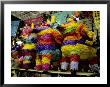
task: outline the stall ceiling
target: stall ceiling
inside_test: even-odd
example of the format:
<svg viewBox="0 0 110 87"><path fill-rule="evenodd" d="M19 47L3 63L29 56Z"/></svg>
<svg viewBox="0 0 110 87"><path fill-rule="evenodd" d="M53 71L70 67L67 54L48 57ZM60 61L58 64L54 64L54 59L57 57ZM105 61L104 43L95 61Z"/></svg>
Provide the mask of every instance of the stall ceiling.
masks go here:
<svg viewBox="0 0 110 87"><path fill-rule="evenodd" d="M27 20L28 19L35 18L41 14L45 12L48 13L45 11L12 11L11 14L12 15L22 20Z"/></svg>

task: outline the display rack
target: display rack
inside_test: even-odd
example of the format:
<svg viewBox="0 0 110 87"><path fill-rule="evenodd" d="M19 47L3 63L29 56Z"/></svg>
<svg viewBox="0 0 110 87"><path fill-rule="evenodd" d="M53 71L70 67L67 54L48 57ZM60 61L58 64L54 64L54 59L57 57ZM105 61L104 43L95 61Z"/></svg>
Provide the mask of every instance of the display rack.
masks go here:
<svg viewBox="0 0 110 87"><path fill-rule="evenodd" d="M46 72L42 70L26 69L21 69L13 68L10 70L17 72L15 71L22 72L31 72L29 73L33 72L31 73L35 72L33 73L46 74L55 74L63 76L67 75L68 76L77 77L75 76L79 77L77 76L88 77L94 77L99 75L97 73L89 72L76 72L72 71L74 72L68 71L62 71L58 70L60 71L49 70Z"/></svg>

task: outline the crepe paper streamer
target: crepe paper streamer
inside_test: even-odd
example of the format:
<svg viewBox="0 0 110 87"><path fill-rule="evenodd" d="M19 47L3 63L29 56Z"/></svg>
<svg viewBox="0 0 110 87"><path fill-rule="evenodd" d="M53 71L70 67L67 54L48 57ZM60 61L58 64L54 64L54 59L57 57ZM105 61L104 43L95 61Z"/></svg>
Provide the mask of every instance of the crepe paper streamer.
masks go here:
<svg viewBox="0 0 110 87"><path fill-rule="evenodd" d="M42 64L50 64L50 59L47 57L43 57L42 60Z"/></svg>
<svg viewBox="0 0 110 87"><path fill-rule="evenodd" d="M49 28L49 26L39 26L41 27L37 27L36 30L39 31L44 30Z"/></svg>
<svg viewBox="0 0 110 87"><path fill-rule="evenodd" d="M58 36L54 38L56 39L55 40L57 44L61 44L62 42L62 36Z"/></svg>
<svg viewBox="0 0 110 87"><path fill-rule="evenodd" d="M65 24L61 26L65 28L63 29L69 29L74 28L75 30L78 26L78 23L74 21L72 21L70 22L66 24Z"/></svg>
<svg viewBox="0 0 110 87"><path fill-rule="evenodd" d="M63 42L62 45L69 45L67 44L73 45L77 44L77 41L71 40L67 40Z"/></svg>
<svg viewBox="0 0 110 87"><path fill-rule="evenodd" d="M67 52L65 51L66 52L62 52L62 56L64 57L77 54L78 55L80 55L80 50L74 50L70 51L72 50L67 50Z"/></svg>
<svg viewBox="0 0 110 87"><path fill-rule="evenodd" d="M68 26L67 25L65 29L67 30L70 29L75 29L75 31L78 26L78 24L76 23L72 23L74 22L70 23Z"/></svg>
<svg viewBox="0 0 110 87"><path fill-rule="evenodd" d="M97 55L96 54L97 50L95 48L85 45L81 44L77 44L77 46L80 50L81 51L80 55L80 59L88 59L93 57Z"/></svg>
<svg viewBox="0 0 110 87"><path fill-rule="evenodd" d="M39 38L38 41L50 41L48 42L55 41L51 38L47 38L43 37L45 38Z"/></svg>
<svg viewBox="0 0 110 87"><path fill-rule="evenodd" d="M47 70L45 71L49 70L50 65L48 64L43 64L42 66L42 70Z"/></svg>
<svg viewBox="0 0 110 87"><path fill-rule="evenodd" d="M38 35L51 34L54 30L52 28L48 28L44 30L43 30L38 33Z"/></svg>
<svg viewBox="0 0 110 87"><path fill-rule="evenodd" d="M62 45L63 46L64 45L68 45L68 44L72 45L76 45L77 43L84 44L84 41L82 40L67 40L63 42Z"/></svg>
<svg viewBox="0 0 110 87"><path fill-rule="evenodd" d="M78 43L83 44L86 42L83 40L78 40Z"/></svg>
<svg viewBox="0 0 110 87"><path fill-rule="evenodd" d="M37 45L36 50L40 51L45 50L55 50L55 46L50 45L46 44L44 45Z"/></svg>
<svg viewBox="0 0 110 87"><path fill-rule="evenodd" d="M70 61L73 61L78 62L80 60L80 56L78 55L74 55L70 56Z"/></svg>
<svg viewBox="0 0 110 87"><path fill-rule="evenodd" d="M43 55L41 56L46 55L52 55L52 60L58 59L61 55L61 51L58 49L54 50L44 50L39 52L38 54ZM58 57L58 58L57 59L57 57Z"/></svg>
<svg viewBox="0 0 110 87"><path fill-rule="evenodd" d="M88 27L86 27L88 26L82 23L80 23L76 30L76 32L79 32L81 34L85 32L86 34L89 30Z"/></svg>
<svg viewBox="0 0 110 87"><path fill-rule="evenodd" d="M61 62L61 69L63 70L67 70L67 68L69 64L70 63L65 62Z"/></svg>
<svg viewBox="0 0 110 87"><path fill-rule="evenodd" d="M78 32L69 32L71 33L67 33L63 35L64 38L70 36L74 36L78 38L81 38L82 37L80 33Z"/></svg>
<svg viewBox="0 0 110 87"><path fill-rule="evenodd" d="M43 34L45 35L38 36L39 41L41 38L41 40L44 39L51 39L52 37L52 35L50 34Z"/></svg>
<svg viewBox="0 0 110 87"><path fill-rule="evenodd" d="M39 41L38 44L42 45L47 44L48 45L55 44L55 43L51 41L52 42L46 41Z"/></svg>
<svg viewBox="0 0 110 87"><path fill-rule="evenodd" d="M29 49L27 50L35 49L36 45L31 43L32 44L24 44L24 47L21 49Z"/></svg>
<svg viewBox="0 0 110 87"><path fill-rule="evenodd" d="M37 44L41 45L41 43L45 44L43 43L48 44L50 43L51 45L55 45L51 43L55 43L54 38L53 40L51 39L46 39L44 40L39 40Z"/></svg>
<svg viewBox="0 0 110 87"><path fill-rule="evenodd" d="M72 36L66 36L64 39L64 41L69 40L79 40L83 37L81 36L74 35Z"/></svg>
<svg viewBox="0 0 110 87"><path fill-rule="evenodd" d="M70 60L70 58L68 57L62 57L61 60L61 62L69 62Z"/></svg>
<svg viewBox="0 0 110 87"><path fill-rule="evenodd" d="M50 34L45 34L43 35L38 37L37 39L40 40L49 39L53 39L51 34L49 35Z"/></svg>
<svg viewBox="0 0 110 87"><path fill-rule="evenodd" d="M79 62L71 61L70 64L70 70L78 70L78 66Z"/></svg>
<svg viewBox="0 0 110 87"><path fill-rule="evenodd" d="M75 45L65 45L61 47L61 50L63 53L72 54L73 51L73 55L75 53L80 54L80 49Z"/></svg>
<svg viewBox="0 0 110 87"><path fill-rule="evenodd" d="M41 56L43 57L42 58L46 57L50 59L52 58L52 55L50 54L45 54Z"/></svg>
<svg viewBox="0 0 110 87"><path fill-rule="evenodd" d="M61 31L60 33L57 29L53 29L54 31L53 30L52 35L55 37L63 35L61 33Z"/></svg>
<svg viewBox="0 0 110 87"><path fill-rule="evenodd" d="M33 68L36 70L42 70L42 65L37 65Z"/></svg>
<svg viewBox="0 0 110 87"><path fill-rule="evenodd" d="M53 54L54 50L43 50L39 52L40 55L47 54Z"/></svg>
<svg viewBox="0 0 110 87"><path fill-rule="evenodd" d="M95 48L82 44L78 44L74 45L65 45L61 47L62 55L62 56L66 57L64 56L68 56L75 55L76 54L80 56L80 59L86 59L96 56L96 54L97 50Z"/></svg>
<svg viewBox="0 0 110 87"><path fill-rule="evenodd" d="M69 29L64 30L63 34L70 33L71 32L75 32L75 29L71 28L67 28Z"/></svg>
<svg viewBox="0 0 110 87"><path fill-rule="evenodd" d="M42 61L43 59L46 60L51 60L52 57L50 56L51 57L43 56L42 54Z"/></svg>

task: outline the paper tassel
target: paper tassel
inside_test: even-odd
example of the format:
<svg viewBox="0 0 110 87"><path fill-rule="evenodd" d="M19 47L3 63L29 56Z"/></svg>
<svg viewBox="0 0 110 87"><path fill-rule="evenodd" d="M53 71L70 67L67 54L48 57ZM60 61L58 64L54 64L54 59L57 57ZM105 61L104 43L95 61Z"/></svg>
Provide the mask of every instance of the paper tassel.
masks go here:
<svg viewBox="0 0 110 87"><path fill-rule="evenodd" d="M78 70L78 64L80 63L73 61L70 63L70 70Z"/></svg>
<svg viewBox="0 0 110 87"><path fill-rule="evenodd" d="M67 70L68 64L67 62L62 62L61 65L61 69L63 70Z"/></svg>

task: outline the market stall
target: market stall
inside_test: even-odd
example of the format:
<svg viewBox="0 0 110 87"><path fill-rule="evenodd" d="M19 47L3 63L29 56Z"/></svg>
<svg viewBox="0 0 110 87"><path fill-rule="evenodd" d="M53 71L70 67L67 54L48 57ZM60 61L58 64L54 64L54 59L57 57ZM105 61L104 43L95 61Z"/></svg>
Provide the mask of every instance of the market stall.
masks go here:
<svg viewBox="0 0 110 87"><path fill-rule="evenodd" d="M17 11L17 13L13 11L12 14L13 15L19 18L19 21L12 20L12 36L11 57L12 63L11 61L12 67L12 76L17 77L83 77L81 76L89 77L100 76L100 24L100 13L95 11L60 11L40 12L35 11L33 12L23 12ZM22 17L16 14L24 13L23 17ZM36 17L31 15L27 15L31 13L32 14L36 14ZM30 16L26 18L27 17L25 15Z"/></svg>

